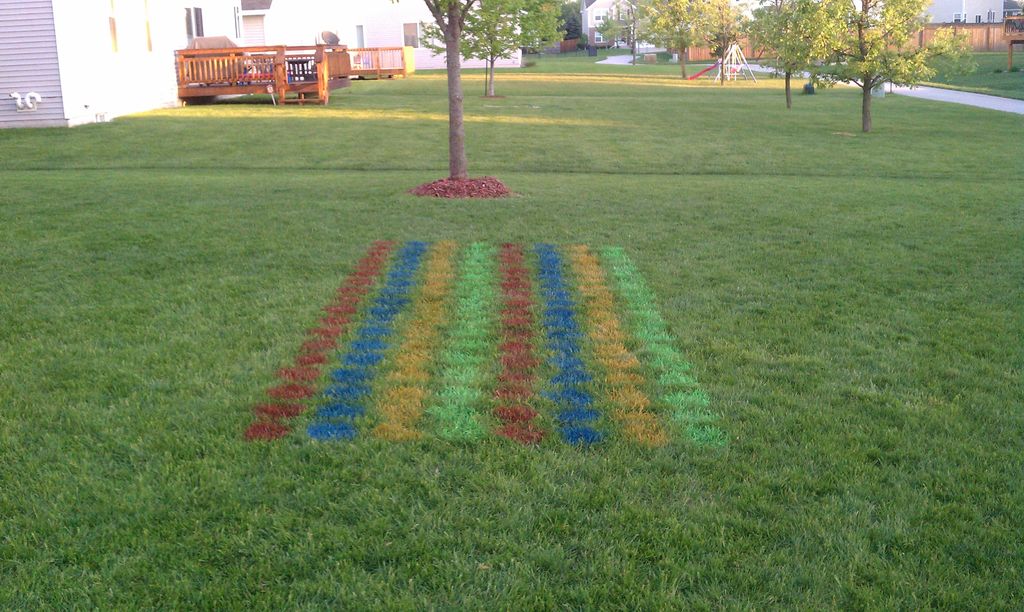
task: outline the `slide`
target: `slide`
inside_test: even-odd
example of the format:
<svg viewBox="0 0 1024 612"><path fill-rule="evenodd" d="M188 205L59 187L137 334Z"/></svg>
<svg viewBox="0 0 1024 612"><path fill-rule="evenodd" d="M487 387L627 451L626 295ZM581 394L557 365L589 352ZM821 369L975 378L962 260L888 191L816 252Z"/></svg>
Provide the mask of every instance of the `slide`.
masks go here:
<svg viewBox="0 0 1024 612"><path fill-rule="evenodd" d="M720 64L717 60L716 62L707 68L688 77L687 76L688 80L694 80L700 77L706 73L714 69Z"/></svg>

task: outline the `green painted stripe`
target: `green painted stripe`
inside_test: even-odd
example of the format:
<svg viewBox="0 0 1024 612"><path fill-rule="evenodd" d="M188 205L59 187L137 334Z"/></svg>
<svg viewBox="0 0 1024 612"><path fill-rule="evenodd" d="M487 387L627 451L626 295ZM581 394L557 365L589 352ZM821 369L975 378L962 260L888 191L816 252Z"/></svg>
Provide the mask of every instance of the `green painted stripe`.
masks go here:
<svg viewBox="0 0 1024 612"><path fill-rule="evenodd" d="M602 259L614 277L616 291L625 304L632 330L641 347L638 357L654 370L658 402L669 407L673 422L696 444L711 446L724 446L728 439L727 434L715 424L721 419L710 408L710 398L700 387L692 371L692 366L675 347L674 339L656 305L656 298L624 250L619 247L607 247L601 250Z"/></svg>

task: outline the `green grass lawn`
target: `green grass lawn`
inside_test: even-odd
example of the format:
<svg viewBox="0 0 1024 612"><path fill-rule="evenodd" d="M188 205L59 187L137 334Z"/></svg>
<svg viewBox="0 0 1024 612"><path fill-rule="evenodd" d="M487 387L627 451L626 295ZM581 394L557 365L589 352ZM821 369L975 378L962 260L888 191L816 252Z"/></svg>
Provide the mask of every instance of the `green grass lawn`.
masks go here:
<svg viewBox="0 0 1024 612"><path fill-rule="evenodd" d="M482 99L479 74L467 77L467 135L471 172L501 177L519 196L497 201L429 201L405 192L446 172L446 97L442 75L355 84L322 109L230 104L156 112L70 130L0 131L0 595L0 607L407 608L1014 608L1024 599L1023 457L1024 217L1021 194L1023 124L1017 116L896 96L875 100L875 133L860 134L859 92L840 88L797 97L787 113L778 81L722 87L680 82L670 66L601 68L565 57L498 74L498 99ZM556 443L528 449L492 436L475 445L439 441L314 444L299 433L272 444L243 441L251 413L355 261L375 239L622 245L651 285L682 352L689 357L730 441L723 449L679 441L653 451L615 442L585 451Z"/></svg>
<svg viewBox="0 0 1024 612"><path fill-rule="evenodd" d="M977 66L971 73L964 75L947 73L941 69L928 85L1024 100L1024 60L1019 57L1015 58L1015 66L1022 69L1014 73L1007 70L1007 52L995 52L993 53L973 53Z"/></svg>

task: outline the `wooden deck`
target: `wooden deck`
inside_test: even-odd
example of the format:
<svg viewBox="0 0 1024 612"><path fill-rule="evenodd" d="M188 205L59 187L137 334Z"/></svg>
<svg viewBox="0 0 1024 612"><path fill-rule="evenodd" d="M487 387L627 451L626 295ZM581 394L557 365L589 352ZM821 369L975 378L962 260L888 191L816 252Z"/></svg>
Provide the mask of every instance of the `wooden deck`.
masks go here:
<svg viewBox="0 0 1024 612"><path fill-rule="evenodd" d="M414 70L411 59L411 50L399 47L392 48L350 49L344 46L317 45L296 47L272 46L175 51L178 80L178 97L186 102L226 95L269 93L280 103L328 103L331 91L349 86L352 77L369 78L385 78L408 75Z"/></svg>

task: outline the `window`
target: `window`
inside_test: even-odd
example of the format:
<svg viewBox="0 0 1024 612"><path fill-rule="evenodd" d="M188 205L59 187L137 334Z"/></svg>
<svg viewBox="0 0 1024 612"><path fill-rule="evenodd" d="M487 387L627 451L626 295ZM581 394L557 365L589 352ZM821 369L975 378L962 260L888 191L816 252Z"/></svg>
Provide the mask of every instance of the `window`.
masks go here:
<svg viewBox="0 0 1024 612"><path fill-rule="evenodd" d="M962 14L958 13L954 13L953 18L953 23L960 23L964 21Z"/></svg>
<svg viewBox="0 0 1024 612"><path fill-rule="evenodd" d="M417 48L419 47L419 23L406 23L403 25L404 45L407 46Z"/></svg>
<svg viewBox="0 0 1024 612"><path fill-rule="evenodd" d="M980 15L976 15L976 18L975 23L982 23L982 16Z"/></svg>
<svg viewBox="0 0 1024 612"><path fill-rule="evenodd" d="M600 32L595 31L594 34L594 42L596 43L600 43L604 42L604 38Z"/></svg>
<svg viewBox="0 0 1024 612"><path fill-rule="evenodd" d="M235 38L239 40L242 36L242 24L241 9L237 5L234 9Z"/></svg>
<svg viewBox="0 0 1024 612"><path fill-rule="evenodd" d="M185 8L186 32L187 38L190 43L195 38L204 36L202 9L198 7Z"/></svg>

